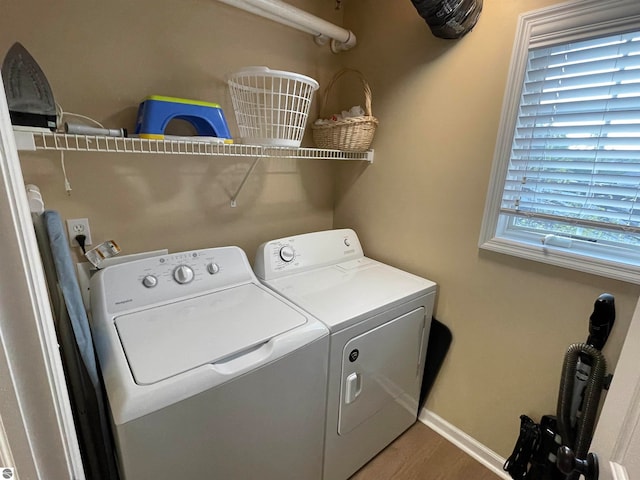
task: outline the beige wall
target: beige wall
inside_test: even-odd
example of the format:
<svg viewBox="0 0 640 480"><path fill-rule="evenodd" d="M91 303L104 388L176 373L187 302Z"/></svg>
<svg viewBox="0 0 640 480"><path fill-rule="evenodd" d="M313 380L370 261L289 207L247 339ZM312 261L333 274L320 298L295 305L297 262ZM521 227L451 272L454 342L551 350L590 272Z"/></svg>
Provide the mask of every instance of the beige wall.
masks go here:
<svg viewBox="0 0 640 480"><path fill-rule="evenodd" d="M375 162L371 167L346 166L341 168L336 196L335 227L350 226L358 232L368 255L436 281L440 285L435 316L452 330L454 340L426 407L505 457L510 454L518 434L520 414L525 413L538 420L542 414L555 414L561 366L568 345L585 340L593 302L602 291L616 295L618 320L604 353L608 361L614 365L640 290L637 286L479 250L477 245L503 96L518 14L554 3L549 0L485 0L483 12L475 29L460 41L436 40L409 1L362 0L350 4L344 22L358 34L359 47L342 58L345 63L357 65L367 75L373 90L375 115L381 120L374 142ZM349 101L359 97L354 86Z"/></svg>
<svg viewBox="0 0 640 480"><path fill-rule="evenodd" d="M374 165L274 160L262 162L233 210L228 203L250 161L194 157L66 153L66 165L73 189L71 197L64 192L59 153L21 154L25 180L40 185L48 208L58 209L65 218L89 217L94 240L116 239L127 253L165 247L173 251L230 244L243 246L251 259L260 241L304 231L346 226L357 229L368 255L439 282L436 317L452 329L455 340L426 406L503 456L509 455L517 435L519 414L539 415L554 412L562 360L568 344L584 340L594 298L606 290L616 296L619 320L604 353L614 364L640 289L635 286L478 250L477 243L517 14L555 2L548 0L486 0L477 28L461 41L447 41L434 38L409 1L359 0L346 5L345 24L358 34L359 45L354 51L336 56L314 45L308 36L208 0L108 2L24 0L3 3L0 52L5 52L14 41L22 41L44 70L63 109L93 117L110 127L133 127L137 103L148 94L182 96L221 103L235 135L236 131L223 75L246 65L259 64L304 73L326 83L339 63L360 68L367 75L374 92L374 113L381 122L375 141L376 156ZM294 3L339 24L343 20L330 1L301 0ZM358 85L345 81L343 100L351 105L361 101ZM334 192L333 173L339 172Z"/></svg>
<svg viewBox="0 0 640 480"><path fill-rule="evenodd" d="M327 47L319 48L308 35L254 16L212 0L122 1L105 2L72 0L61 2L29 0L3 3L0 36L1 57L15 41L20 41L36 59L50 82L57 102L67 111L91 116L111 128L126 127L133 131L138 103L149 94L176 96L221 103L234 136L237 130L224 75L247 65L262 65L306 74L324 82L331 74L336 58ZM20 153L26 181L40 185L47 207L59 210L64 218L89 217L93 240L115 239L127 253L163 248L173 251L224 245L240 245L252 260L257 244L270 239L311 230L332 228L333 216L333 166L330 162L269 160L261 161L238 199L238 208L230 208L229 201L250 165L252 159L65 153L66 167L73 191L69 197L64 190L59 153ZM342 22L342 12L310 0L301 0L293 3L338 24Z"/></svg>

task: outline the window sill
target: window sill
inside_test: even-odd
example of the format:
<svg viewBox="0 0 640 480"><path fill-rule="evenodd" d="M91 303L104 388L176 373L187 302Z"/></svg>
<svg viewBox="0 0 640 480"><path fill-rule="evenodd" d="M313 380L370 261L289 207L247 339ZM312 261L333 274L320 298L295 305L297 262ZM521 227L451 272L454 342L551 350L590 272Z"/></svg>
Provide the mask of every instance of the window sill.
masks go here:
<svg viewBox="0 0 640 480"><path fill-rule="evenodd" d="M635 284L640 284L640 266L620 263L615 261L590 257L569 251L561 247L547 246L529 241L514 240L501 237L494 237L480 244L481 249L500 253L570 269Z"/></svg>

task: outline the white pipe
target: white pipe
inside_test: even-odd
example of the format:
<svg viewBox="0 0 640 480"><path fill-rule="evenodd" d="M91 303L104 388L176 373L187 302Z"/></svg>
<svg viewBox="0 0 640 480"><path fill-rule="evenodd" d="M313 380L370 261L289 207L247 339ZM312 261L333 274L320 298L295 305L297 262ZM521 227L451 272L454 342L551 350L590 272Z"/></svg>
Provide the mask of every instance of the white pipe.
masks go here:
<svg viewBox="0 0 640 480"><path fill-rule="evenodd" d="M293 22L289 21L270 13L264 9L253 6L243 0L218 0L221 2L230 5L248 12L276 22L305 32L314 35L318 33L310 29L307 29Z"/></svg>
<svg viewBox="0 0 640 480"><path fill-rule="evenodd" d="M314 41L319 45L325 45L329 39L327 36L320 34L313 30L304 27L294 22L286 20L271 13L263 9L255 7L241 0L218 0L224 3L242 9L248 12L290 27L305 32L314 36Z"/></svg>
<svg viewBox="0 0 640 480"><path fill-rule="evenodd" d="M299 9L279 0L217 0L221 2L291 27L315 35L317 43L323 44L323 38L331 38L331 49L335 53L353 48L356 44L356 37L352 32Z"/></svg>

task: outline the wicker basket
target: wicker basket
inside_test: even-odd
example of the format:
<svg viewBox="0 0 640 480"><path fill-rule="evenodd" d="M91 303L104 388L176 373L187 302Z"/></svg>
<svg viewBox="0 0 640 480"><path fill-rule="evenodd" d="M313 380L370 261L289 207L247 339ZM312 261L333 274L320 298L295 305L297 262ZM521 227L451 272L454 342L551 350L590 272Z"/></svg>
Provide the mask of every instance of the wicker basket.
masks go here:
<svg viewBox="0 0 640 480"><path fill-rule="evenodd" d="M320 114L322 119L329 94L336 81L345 74L352 73L358 76L363 86L365 98L365 116L347 118L326 124L312 125L313 140L318 148L335 149L350 152L362 152L369 149L374 136L378 121L372 114L371 104L372 96L370 87L362 73L353 69L343 69L336 73L327 86L321 101Z"/></svg>

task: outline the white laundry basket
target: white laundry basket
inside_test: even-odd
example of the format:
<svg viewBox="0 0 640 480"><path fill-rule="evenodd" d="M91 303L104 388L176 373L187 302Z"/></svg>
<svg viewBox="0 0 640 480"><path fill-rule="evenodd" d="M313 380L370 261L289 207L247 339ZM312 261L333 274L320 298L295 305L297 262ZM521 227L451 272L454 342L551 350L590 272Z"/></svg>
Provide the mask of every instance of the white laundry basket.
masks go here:
<svg viewBox="0 0 640 480"><path fill-rule="evenodd" d="M234 111L240 134L240 142L246 144L291 147L299 147L303 136L311 103L315 92L319 87L318 82L310 77L291 72L272 70L266 67L248 67L228 76L228 80Z"/></svg>

